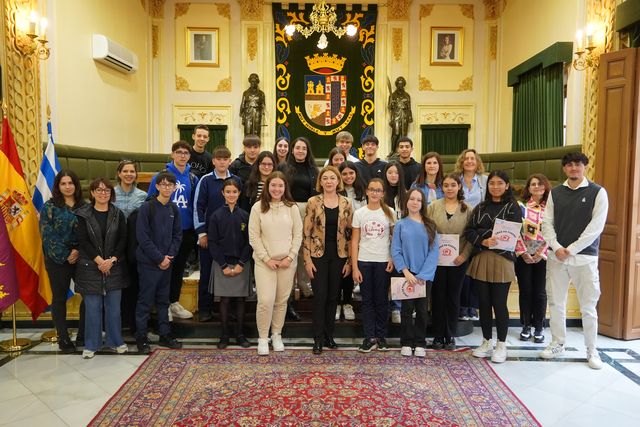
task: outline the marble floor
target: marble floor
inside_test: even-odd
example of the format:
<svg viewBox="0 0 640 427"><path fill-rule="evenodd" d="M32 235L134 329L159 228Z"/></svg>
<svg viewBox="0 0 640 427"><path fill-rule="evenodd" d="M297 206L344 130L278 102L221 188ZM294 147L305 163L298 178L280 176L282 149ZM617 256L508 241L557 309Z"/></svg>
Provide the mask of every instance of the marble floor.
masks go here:
<svg viewBox="0 0 640 427"><path fill-rule="evenodd" d="M600 372L589 369L586 363L580 328L570 328L568 332L567 350L559 360L544 361L536 356L545 344L524 343L518 340L518 329L510 328L508 341L509 357L506 363L492 366L500 377L532 412L543 426L640 426L640 409L636 407L640 402L640 341L620 341L599 336L598 347L605 366ZM92 360L83 360L79 354L65 355L57 354L57 344L40 343L18 355L0 354L0 426L84 426L93 418L104 404L135 371L145 358L132 352L124 355L98 354ZM474 347L481 343L481 331L476 327L473 333L458 340L459 345ZM185 346L197 348L214 348L215 340L185 340ZM42 330L19 330L18 336L39 342ZM299 339L285 341L289 346L309 349L311 341ZM347 339L337 339L343 350L354 350L357 342ZM10 331L0 329L0 340L10 339ZM397 347L398 339L389 342ZM130 347L133 351L136 347L130 342Z"/></svg>

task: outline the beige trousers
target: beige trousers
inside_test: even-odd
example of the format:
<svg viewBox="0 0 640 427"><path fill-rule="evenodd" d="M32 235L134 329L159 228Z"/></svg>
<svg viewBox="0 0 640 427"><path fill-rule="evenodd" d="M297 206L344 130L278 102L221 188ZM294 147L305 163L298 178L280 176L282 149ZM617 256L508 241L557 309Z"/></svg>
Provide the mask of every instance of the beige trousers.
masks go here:
<svg viewBox="0 0 640 427"><path fill-rule="evenodd" d="M256 261L255 266L255 276L257 296L256 320L259 338L263 339L269 337L269 330L271 326L271 334L280 334L284 324L286 312L287 302L293 286L293 281L296 269L296 260L294 260L290 266L286 269L271 270L263 261Z"/></svg>

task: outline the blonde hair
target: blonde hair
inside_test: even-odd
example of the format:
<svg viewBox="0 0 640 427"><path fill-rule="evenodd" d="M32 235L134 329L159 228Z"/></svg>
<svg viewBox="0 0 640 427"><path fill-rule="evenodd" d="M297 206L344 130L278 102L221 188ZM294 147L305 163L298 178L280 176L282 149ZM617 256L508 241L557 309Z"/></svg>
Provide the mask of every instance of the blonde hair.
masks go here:
<svg viewBox="0 0 640 427"><path fill-rule="evenodd" d="M318 175L315 188L318 193L323 193L323 189L321 185L321 179L324 174L328 172L334 173L338 179L338 186L336 190L338 193L344 191L344 185L341 176L341 174L337 168L331 165L327 165L321 169Z"/></svg>
<svg viewBox="0 0 640 427"><path fill-rule="evenodd" d="M483 162L480 156L475 149L466 149L461 152L456 161L455 172L460 173L464 173L463 167L464 159L467 153L472 152L475 157L477 166L476 171L477 174L484 174L485 170Z"/></svg>

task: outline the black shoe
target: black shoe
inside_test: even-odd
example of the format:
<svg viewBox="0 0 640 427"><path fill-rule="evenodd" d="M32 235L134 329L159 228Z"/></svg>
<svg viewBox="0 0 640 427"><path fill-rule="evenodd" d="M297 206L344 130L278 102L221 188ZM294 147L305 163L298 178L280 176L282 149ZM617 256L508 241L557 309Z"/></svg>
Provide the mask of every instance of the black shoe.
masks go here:
<svg viewBox="0 0 640 427"><path fill-rule="evenodd" d="M523 341L528 341L531 337L531 329L530 327L525 325L522 329L521 333L520 334L520 340Z"/></svg>
<svg viewBox="0 0 640 427"><path fill-rule="evenodd" d="M70 354L75 352L76 348L72 341L68 338L60 340L58 342L59 351L64 354Z"/></svg>
<svg viewBox="0 0 640 427"><path fill-rule="evenodd" d="M378 340L378 344L377 349L380 351L388 351L389 349L387 345L386 340L383 338L379 338Z"/></svg>
<svg viewBox="0 0 640 427"><path fill-rule="evenodd" d="M252 345L250 343L244 335L238 335L236 338L236 344L244 348L248 348Z"/></svg>
<svg viewBox="0 0 640 427"><path fill-rule="evenodd" d="M320 355L322 352L322 345L321 340L317 339L313 341L315 342L314 343L313 349L312 351L314 355Z"/></svg>
<svg viewBox="0 0 640 427"><path fill-rule="evenodd" d="M287 307L286 318L287 320L296 321L301 321L302 317L297 313L291 304L288 304Z"/></svg>
<svg viewBox="0 0 640 427"><path fill-rule="evenodd" d="M207 311L199 313L199 314L198 318L199 322L211 322L213 319L213 314L210 312Z"/></svg>
<svg viewBox="0 0 640 427"><path fill-rule="evenodd" d="M441 350L445 348L445 341L444 337L435 337L432 343L432 349L437 350Z"/></svg>
<svg viewBox="0 0 640 427"><path fill-rule="evenodd" d="M330 349L336 349L339 347L333 338L325 338L324 342L324 346L325 346Z"/></svg>
<svg viewBox="0 0 640 427"><path fill-rule="evenodd" d="M447 337L445 341L444 349L450 351L456 350L456 346L455 339L454 337Z"/></svg>
<svg viewBox="0 0 640 427"><path fill-rule="evenodd" d="M545 338L543 334L543 330L541 329L535 329L533 336L534 338L534 342L537 343L543 343L545 339Z"/></svg>
<svg viewBox="0 0 640 427"><path fill-rule="evenodd" d="M169 348L174 349L180 349L182 348L182 344L173 337L169 335L164 335L166 336L160 336L158 344L160 346Z"/></svg>
<svg viewBox="0 0 640 427"><path fill-rule="evenodd" d="M141 354L146 355L150 354L151 350L149 342L146 338L137 338L136 341L138 352Z"/></svg>
<svg viewBox="0 0 640 427"><path fill-rule="evenodd" d="M84 338L82 337L77 337L75 341L75 346L78 347L84 347Z"/></svg>
<svg viewBox="0 0 640 427"><path fill-rule="evenodd" d="M368 353L370 352L377 347L378 343L375 339L369 339L365 338L363 341L362 345L358 348L358 351L364 353Z"/></svg>
<svg viewBox="0 0 640 427"><path fill-rule="evenodd" d="M220 349L224 349L228 346L229 342L229 338L227 335L223 335L220 339L217 345L217 348Z"/></svg>

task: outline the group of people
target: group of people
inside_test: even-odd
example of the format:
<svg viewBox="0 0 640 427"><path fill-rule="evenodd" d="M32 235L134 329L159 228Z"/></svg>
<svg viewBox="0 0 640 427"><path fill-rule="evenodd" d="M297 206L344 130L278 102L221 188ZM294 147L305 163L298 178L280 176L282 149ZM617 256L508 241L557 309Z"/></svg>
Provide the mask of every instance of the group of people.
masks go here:
<svg viewBox="0 0 640 427"><path fill-rule="evenodd" d="M233 337L239 346L250 347L244 332L245 299L251 294L254 280L257 300L258 355L284 350L282 331L293 287L310 284L313 295L313 354L337 347L334 337L335 322L342 314L348 321L355 318L352 302L353 286L359 286L364 339L358 351L386 350L389 314L401 323L401 355L425 357L427 325L430 313L434 336L432 348L454 350L457 320L479 315L484 341L472 354L500 363L507 359L506 339L509 317L506 298L513 279L519 279L522 340L544 341L543 326L549 297L552 341L540 356L546 359L562 354L565 334L565 305L569 278L576 287L583 317L589 366L597 370L602 364L595 349L599 287L597 265L598 241L607 213L606 191L584 177L587 158L581 153L567 154L561 162L569 180L552 190L546 177L537 173L528 178L519 203L507 173L498 169L485 175L481 158L473 148L462 151L453 172L445 175L439 153L429 152L418 162L412 158L413 143L407 136L397 140L397 160L386 162L377 157L378 139L371 135L362 139L363 159L353 156L353 135L341 131L325 165L318 170L308 138L278 139L272 151L260 151L260 137L245 135L242 154L232 162L230 151L222 145L207 153L208 128L200 125L193 131L194 146L180 140L172 145L171 162L152 179L148 195L135 187L136 163L124 161L119 164L116 188L104 177L90 183L90 202L85 205L77 176L71 171L59 172L52 197L40 214L46 262L53 288L52 312L61 351L76 351L66 328L65 298L72 277L83 298L79 336L84 339L83 357L90 358L102 348L103 312L106 347L120 354L128 350L121 333L121 317L134 331L139 352L148 353L147 323L153 306L157 310L159 345L177 349L182 345L171 334L170 317L189 318L194 316L178 303L183 270L193 248L197 245L200 264L198 320L211 321L215 294L219 299L222 334L217 347L225 348ZM523 224L514 250L502 250L493 231L497 220ZM389 302L390 278L415 288L424 288L419 297ZM448 262L441 261L440 236L457 239L458 253ZM230 328L231 306L235 306L235 330ZM492 330L494 316L498 336L494 347Z"/></svg>

